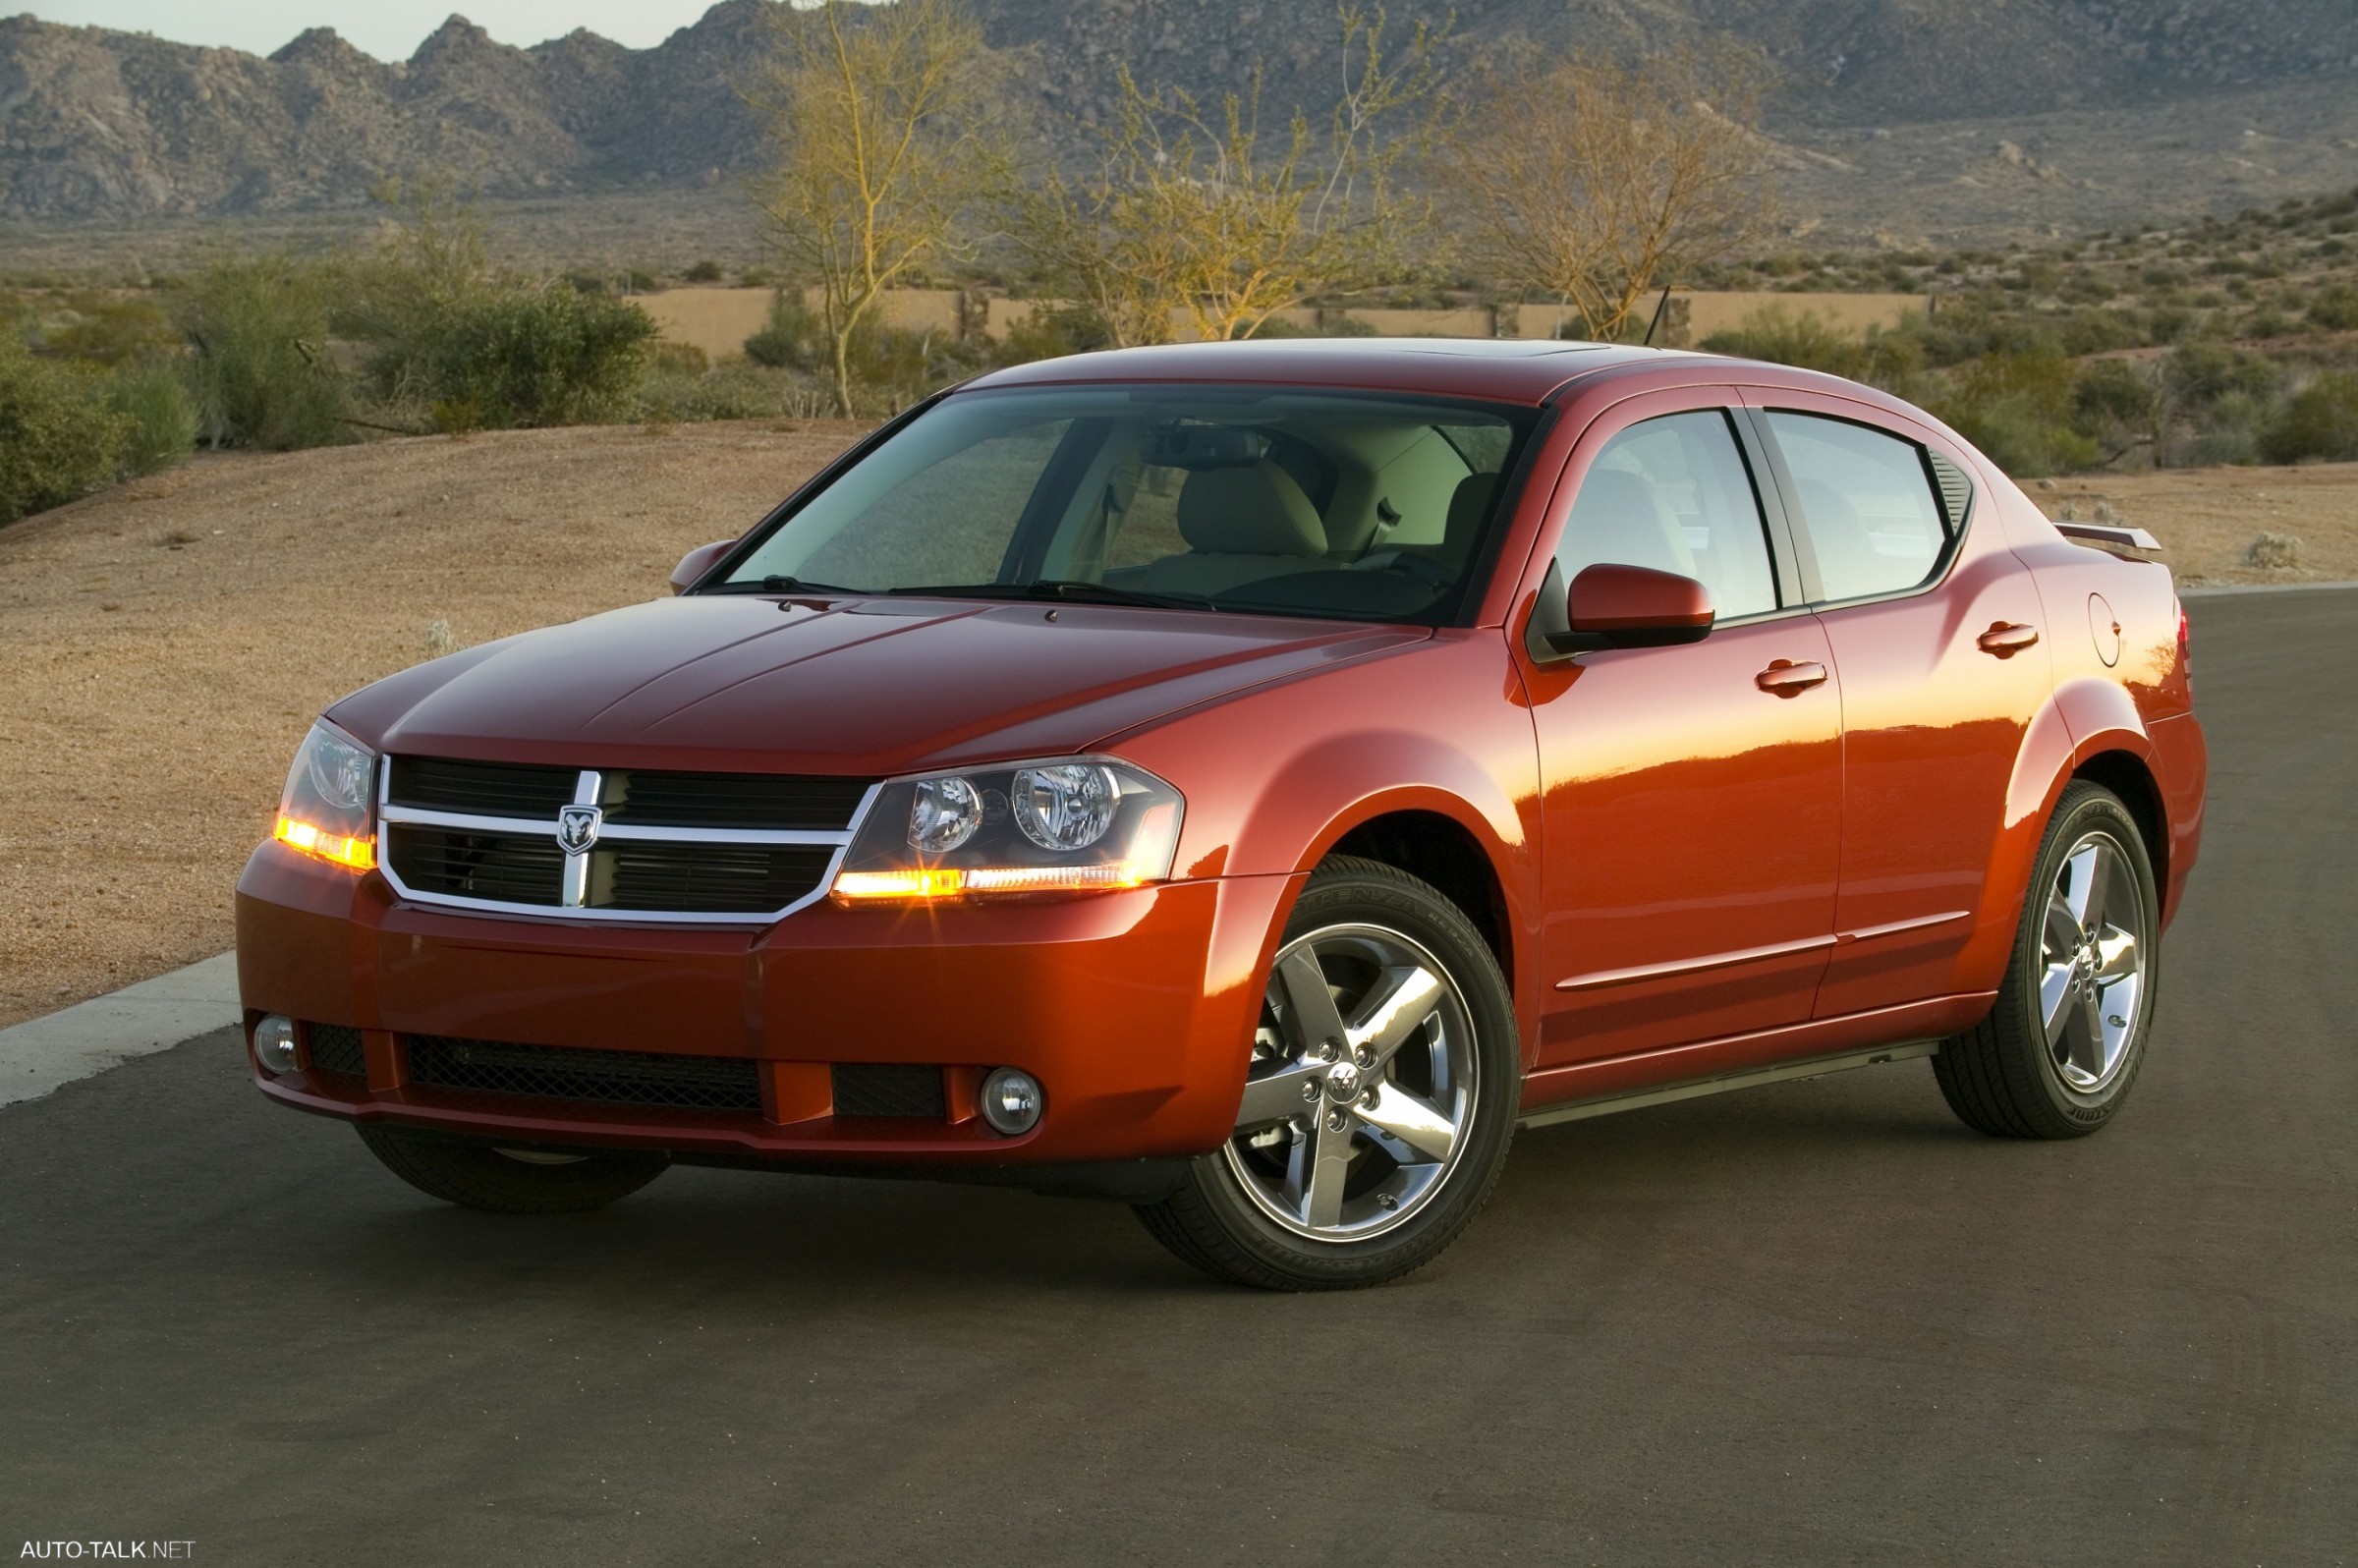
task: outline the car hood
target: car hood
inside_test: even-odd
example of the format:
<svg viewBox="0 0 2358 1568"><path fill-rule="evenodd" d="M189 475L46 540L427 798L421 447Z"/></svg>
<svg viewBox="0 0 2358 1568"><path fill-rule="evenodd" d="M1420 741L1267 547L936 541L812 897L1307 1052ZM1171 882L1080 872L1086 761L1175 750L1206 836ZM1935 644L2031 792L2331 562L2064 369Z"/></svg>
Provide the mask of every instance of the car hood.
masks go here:
<svg viewBox="0 0 2358 1568"><path fill-rule="evenodd" d="M714 770L880 774L1082 750L1184 706L1430 637L1426 630L1175 610L906 598L813 603L743 595L693 595L635 606L455 653L386 679L336 704L329 717L385 752L509 761Z"/></svg>

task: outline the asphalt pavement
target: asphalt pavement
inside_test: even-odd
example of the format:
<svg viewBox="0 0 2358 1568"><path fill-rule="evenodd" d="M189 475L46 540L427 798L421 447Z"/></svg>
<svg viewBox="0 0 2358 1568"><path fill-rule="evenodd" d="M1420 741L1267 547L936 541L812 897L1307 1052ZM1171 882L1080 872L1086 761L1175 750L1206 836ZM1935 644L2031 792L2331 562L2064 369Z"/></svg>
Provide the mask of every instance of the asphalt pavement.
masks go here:
<svg viewBox="0 0 2358 1568"><path fill-rule="evenodd" d="M2193 606L2195 687L2215 752L2205 859L2165 946L2159 1027L2131 1103L2102 1136L2066 1145L1995 1142L1955 1124L1920 1061L1525 1133L1486 1216L1440 1262L1397 1287L1297 1299L1215 1286L1168 1259L1119 1206L987 1190L680 1169L604 1214L520 1221L438 1206L380 1170L345 1127L265 1106L223 1031L0 1111L0 1558L27 1542L187 1540L192 1561L222 1563L1460 1562L2323 1565L2358 1554L2358 591L2203 599Z"/></svg>

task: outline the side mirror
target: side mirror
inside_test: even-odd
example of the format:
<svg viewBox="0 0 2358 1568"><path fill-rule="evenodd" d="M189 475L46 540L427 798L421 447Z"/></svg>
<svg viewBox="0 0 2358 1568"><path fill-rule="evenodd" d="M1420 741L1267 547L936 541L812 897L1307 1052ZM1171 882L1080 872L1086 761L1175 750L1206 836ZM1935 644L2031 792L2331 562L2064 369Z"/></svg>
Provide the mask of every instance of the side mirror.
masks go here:
<svg viewBox="0 0 2358 1568"><path fill-rule="evenodd" d="M1564 619L1567 630L1547 633L1545 642L1559 655L1608 648L1674 645L1699 642L1710 634L1716 616L1708 588L1690 577L1620 563L1599 563L1583 569L1573 580L1566 594Z"/></svg>
<svg viewBox="0 0 2358 1568"><path fill-rule="evenodd" d="M730 539L706 544L692 550L685 555L672 572L669 581L675 594L683 592L700 581L738 540Z"/></svg>

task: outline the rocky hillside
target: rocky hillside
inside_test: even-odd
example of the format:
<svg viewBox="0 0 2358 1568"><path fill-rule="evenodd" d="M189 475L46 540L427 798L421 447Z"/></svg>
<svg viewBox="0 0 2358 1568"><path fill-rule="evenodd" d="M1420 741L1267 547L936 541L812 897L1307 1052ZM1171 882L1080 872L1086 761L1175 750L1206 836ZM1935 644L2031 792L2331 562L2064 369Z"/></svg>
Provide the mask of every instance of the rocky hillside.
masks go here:
<svg viewBox="0 0 2358 1568"><path fill-rule="evenodd" d="M0 21L0 220L121 222L356 206L382 178L431 169L458 173L494 197L708 185L747 165L755 138L731 77L756 44L760 0L727 0L654 49L630 50L584 31L528 49L506 46L455 16L401 65L375 61L325 29L307 31L267 58L18 17ZM1631 52L1712 35L1755 44L1785 74L1771 127L1805 150L1860 134L1907 137L1913 127L2072 114L2164 126L2175 104L2283 91L2323 102L2358 100L2358 6L2342 0L1395 0L1395 26L1421 12L1456 15L1449 52L1460 60L1518 37ZM1115 64L1209 97L1242 86L1262 65L1266 112L1324 106L1336 70L1333 0L978 0L992 47L1008 51L1019 90L1057 120L1091 121L1108 110ZM2126 139L2125 156L2174 170L2203 149L2159 145L2143 131ZM1981 155L1998 139L1968 132Z"/></svg>

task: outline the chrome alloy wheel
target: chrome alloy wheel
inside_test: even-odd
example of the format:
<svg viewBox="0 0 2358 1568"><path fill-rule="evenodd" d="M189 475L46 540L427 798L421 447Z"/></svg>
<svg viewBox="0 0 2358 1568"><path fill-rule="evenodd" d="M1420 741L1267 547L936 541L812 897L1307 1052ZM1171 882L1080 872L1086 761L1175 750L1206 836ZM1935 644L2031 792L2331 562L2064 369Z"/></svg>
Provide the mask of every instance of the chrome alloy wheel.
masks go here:
<svg viewBox="0 0 2358 1568"><path fill-rule="evenodd" d="M2064 857L2049 895L2043 930L2040 1010L2048 1049L2064 1086L2075 1093L2094 1094L2105 1090L2124 1067L2146 998L2146 951L2151 924L2135 869L2112 834L2099 829L2083 835Z"/></svg>
<svg viewBox="0 0 2358 1568"><path fill-rule="evenodd" d="M1256 1207L1284 1229L1312 1240L1342 1243L1370 1239L1404 1223L1439 1192L1462 1150L1479 1090L1470 1009L1445 969L1424 947L1397 931L1369 924L1340 924L1313 931L1284 946L1274 965L1234 1133L1224 1151L1233 1176Z"/></svg>

